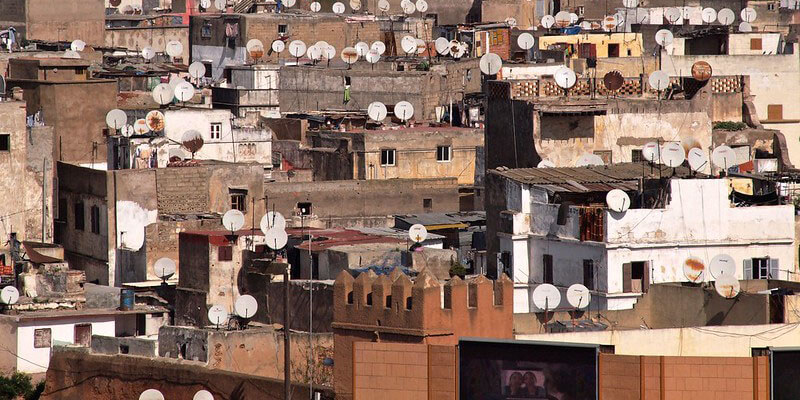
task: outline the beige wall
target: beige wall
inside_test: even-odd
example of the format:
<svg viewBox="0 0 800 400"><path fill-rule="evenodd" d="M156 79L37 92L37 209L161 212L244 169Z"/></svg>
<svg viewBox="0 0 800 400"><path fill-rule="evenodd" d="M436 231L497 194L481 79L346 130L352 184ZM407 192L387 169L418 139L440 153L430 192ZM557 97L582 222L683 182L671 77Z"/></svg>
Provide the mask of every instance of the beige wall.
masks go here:
<svg viewBox="0 0 800 400"><path fill-rule="evenodd" d="M104 0L27 0L27 39L31 39L51 41L69 41L80 39L90 45L100 46L104 44L105 15Z"/></svg>
<svg viewBox="0 0 800 400"><path fill-rule="evenodd" d="M131 28L111 28L105 30L105 46L112 47L121 47L133 50L139 50L145 47L151 47L157 52L165 52L166 44L171 41L177 41L182 44L185 54L181 56L188 61L189 43L189 30L188 26L153 26L155 27Z"/></svg>

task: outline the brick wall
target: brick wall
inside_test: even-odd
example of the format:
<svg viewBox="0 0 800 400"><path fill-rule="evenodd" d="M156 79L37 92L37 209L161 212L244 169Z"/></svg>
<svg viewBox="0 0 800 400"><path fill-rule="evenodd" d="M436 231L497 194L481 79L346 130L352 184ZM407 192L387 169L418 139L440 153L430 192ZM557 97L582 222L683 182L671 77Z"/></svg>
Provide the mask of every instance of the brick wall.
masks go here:
<svg viewBox="0 0 800 400"><path fill-rule="evenodd" d="M158 208L160 214L173 214L205 212L209 210L208 170L204 167L185 167L180 168L159 168L156 175Z"/></svg>
<svg viewBox="0 0 800 400"><path fill-rule="evenodd" d="M452 346L448 346L428 345L428 363L429 388L430 400L447 400L456 399L457 393L456 387L457 383L456 354L456 347Z"/></svg>

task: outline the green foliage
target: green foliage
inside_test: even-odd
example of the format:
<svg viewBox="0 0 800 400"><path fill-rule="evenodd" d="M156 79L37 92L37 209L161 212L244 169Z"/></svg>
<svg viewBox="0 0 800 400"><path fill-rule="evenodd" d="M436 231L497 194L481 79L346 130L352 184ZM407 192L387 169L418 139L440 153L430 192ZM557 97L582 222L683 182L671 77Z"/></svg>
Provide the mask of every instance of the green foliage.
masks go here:
<svg viewBox="0 0 800 400"><path fill-rule="evenodd" d="M15 399L21 396L25 400L38 400L45 388L45 382L43 381L39 382L34 388L31 376L20 372L16 372L9 376L0 376L0 399Z"/></svg>
<svg viewBox="0 0 800 400"><path fill-rule="evenodd" d="M730 131L737 131L744 130L747 126L745 123L741 122L722 121L718 121L713 123L713 129L723 130Z"/></svg>
<svg viewBox="0 0 800 400"><path fill-rule="evenodd" d="M453 276L457 276L463 279L466 275L467 271L465 266L459 262L452 259L451 260L451 266L449 270L449 273L451 277Z"/></svg>

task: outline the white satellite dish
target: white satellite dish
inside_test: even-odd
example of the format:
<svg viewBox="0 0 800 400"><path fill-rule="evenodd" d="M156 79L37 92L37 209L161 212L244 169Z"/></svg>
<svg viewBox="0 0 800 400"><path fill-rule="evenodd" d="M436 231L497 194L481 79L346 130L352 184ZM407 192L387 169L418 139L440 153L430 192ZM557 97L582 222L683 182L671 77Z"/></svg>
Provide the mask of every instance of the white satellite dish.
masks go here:
<svg viewBox="0 0 800 400"><path fill-rule="evenodd" d="M261 231L265 234L269 231L274 229L281 230L285 230L286 226L286 221L284 217L278 212L271 211L262 217L260 223L260 227Z"/></svg>
<svg viewBox="0 0 800 400"><path fill-rule="evenodd" d="M194 62L192 63L191 63L188 69L189 73L193 78L198 79L204 76L206 72L206 68L204 64L200 62Z"/></svg>
<svg viewBox="0 0 800 400"><path fill-rule="evenodd" d="M145 47L141 50L141 53L142 57L146 60L150 60L154 58L155 56L155 51L150 47Z"/></svg>
<svg viewBox="0 0 800 400"><path fill-rule="evenodd" d="M385 44L381 41L374 41L370 47L371 50L373 50L377 51L379 55L383 55L385 53L386 49L386 48Z"/></svg>
<svg viewBox="0 0 800 400"><path fill-rule="evenodd" d="M678 8L674 7L669 7L664 9L664 17L669 23L674 25L681 21L683 16L682 10Z"/></svg>
<svg viewBox="0 0 800 400"><path fill-rule="evenodd" d="M282 249L287 245L288 241L288 235L284 229L275 228L268 231L264 234L267 246L274 250L278 250Z"/></svg>
<svg viewBox="0 0 800 400"><path fill-rule="evenodd" d="M345 12L346 8L344 4L340 2L337 2L332 5L332 11L336 14L342 14Z"/></svg>
<svg viewBox="0 0 800 400"><path fill-rule="evenodd" d="M417 0L416 4L416 8L419 12L423 13L427 11L428 9L428 5L427 1L423 0Z"/></svg>
<svg viewBox="0 0 800 400"><path fill-rule="evenodd" d="M691 170L696 172L705 167L709 162L707 154L701 149L696 147L689 150L687 159Z"/></svg>
<svg viewBox="0 0 800 400"><path fill-rule="evenodd" d="M184 102L188 101L192 99L195 93L195 89L193 85L188 82L184 81L176 85L174 93L176 99L180 101Z"/></svg>
<svg viewBox="0 0 800 400"><path fill-rule="evenodd" d="M567 89L571 88L575 85L577 78L575 72L571 69L565 66L561 66L554 74L554 78L557 85L563 89Z"/></svg>
<svg viewBox="0 0 800 400"><path fill-rule="evenodd" d="M336 50L334 46L330 45L328 45L323 51L323 57L324 57L328 60L330 60L334 58L336 54Z"/></svg>
<svg viewBox="0 0 800 400"><path fill-rule="evenodd" d="M619 24L619 22L616 15L611 15L605 17L602 22L602 26L605 31L611 31L615 29Z"/></svg>
<svg viewBox="0 0 800 400"><path fill-rule="evenodd" d="M414 3L410 1L408 1L404 3L402 8L404 13L408 15L410 15L416 12L416 7Z"/></svg>
<svg viewBox="0 0 800 400"><path fill-rule="evenodd" d="M445 56L449 54L450 47L450 43L447 39L443 37L439 37L434 41L434 45L436 50L438 54L442 55L446 55Z"/></svg>
<svg viewBox="0 0 800 400"><path fill-rule="evenodd" d="M384 13L388 12L390 9L390 4L388 0L379 0L377 6L379 10L380 11Z"/></svg>
<svg viewBox="0 0 800 400"><path fill-rule="evenodd" d="M517 39L517 43L519 47L525 50L527 50L533 47L535 43L535 39L534 38L530 33L526 32L523 32Z"/></svg>
<svg viewBox="0 0 800 400"><path fill-rule="evenodd" d="M554 17L554 22L560 27L567 27L570 23L571 20L570 13L565 11L559 11Z"/></svg>
<svg viewBox="0 0 800 400"><path fill-rule="evenodd" d="M226 212L223 216L222 221L223 226L229 231L234 232L242 228L244 224L244 216L242 212L235 209L231 209Z"/></svg>
<svg viewBox="0 0 800 400"><path fill-rule="evenodd" d="M561 295L558 289L553 285L545 283L537 286L532 293L532 299L535 306L539 309L545 311L552 310L559 306L561 299Z"/></svg>
<svg viewBox="0 0 800 400"><path fill-rule="evenodd" d="M132 125L128 124L129 125L125 125L121 130L121 132L122 136L126 137L130 137L135 133L134 128Z"/></svg>
<svg viewBox="0 0 800 400"><path fill-rule="evenodd" d="M378 62L380 58L380 53L376 50L370 49L367 53L365 57L366 60L370 63L374 64Z"/></svg>
<svg viewBox="0 0 800 400"><path fill-rule="evenodd" d="M249 295L241 295L235 302L234 308L236 315L242 318L247 319L252 318L255 314L258 308L258 304L256 300L253 296Z"/></svg>
<svg viewBox="0 0 800 400"><path fill-rule="evenodd" d="M303 41L299 40L295 40L289 43L289 52L293 57L297 58L301 57L305 54L307 49L306 45Z"/></svg>
<svg viewBox="0 0 800 400"><path fill-rule="evenodd" d="M424 40L420 39L416 39L417 45L417 54L424 54L427 49L428 49L427 44Z"/></svg>
<svg viewBox="0 0 800 400"><path fill-rule="evenodd" d="M315 44L316 45L309 46L306 54L308 58L315 61L321 59L322 55L322 49Z"/></svg>
<svg viewBox="0 0 800 400"><path fill-rule="evenodd" d="M181 55L183 52L183 45L178 41L172 40L174 41L169 41L166 45L166 52L169 56L173 57L177 57Z"/></svg>
<svg viewBox="0 0 800 400"><path fill-rule="evenodd" d="M79 53L70 49L67 49L62 56L62 58L69 59L79 59L81 58Z"/></svg>
<svg viewBox="0 0 800 400"><path fill-rule="evenodd" d="M580 26L582 30L584 30L588 31L593 29L592 23L588 21L583 21L578 25Z"/></svg>
<svg viewBox="0 0 800 400"><path fill-rule="evenodd" d="M420 243L426 240L428 234L427 230L424 225L418 224L414 224L409 228L408 235L411 240L416 243Z"/></svg>
<svg viewBox="0 0 800 400"><path fill-rule="evenodd" d="M155 101L159 104L164 105L169 103L173 100L174 94L173 88L169 84L165 83L161 83L154 87L152 91L152 96Z"/></svg>
<svg viewBox="0 0 800 400"><path fill-rule="evenodd" d="M490 52L483 55L480 59L479 65L482 72L487 75L493 75L497 74L500 70L502 66L502 60L499 55Z"/></svg>
<svg viewBox="0 0 800 400"><path fill-rule="evenodd" d="M82 52L87 44L85 42L79 39L72 41L70 47L71 50L77 52Z"/></svg>
<svg viewBox="0 0 800 400"><path fill-rule="evenodd" d="M689 257L684 261L683 266L683 272L685 276L690 282L697 283L702 282L704 279L705 271L706 267L702 260L696 257Z"/></svg>
<svg viewBox="0 0 800 400"><path fill-rule="evenodd" d="M549 29L556 23L555 18L551 15L546 15L541 18L541 24L545 29Z"/></svg>
<svg viewBox="0 0 800 400"><path fill-rule="evenodd" d="M674 41L674 36L672 32L666 29L659 29L655 35L655 39L656 43L663 47L669 46Z"/></svg>
<svg viewBox="0 0 800 400"><path fill-rule="evenodd" d="M577 283L572 285L567 289L566 296L568 303L573 307L577 309L584 309L588 307L590 303L591 299L591 293L589 289L582 284Z"/></svg>
<svg viewBox="0 0 800 400"><path fill-rule="evenodd" d="M630 198L627 193L620 189L613 189L607 193L606 198L606 202L609 209L615 212L621 213L627 211L631 204Z"/></svg>
<svg viewBox="0 0 800 400"><path fill-rule="evenodd" d="M573 25L578 22L579 18L579 16L575 13L570 13L570 24L574 24Z"/></svg>
<svg viewBox="0 0 800 400"><path fill-rule="evenodd" d="M716 278L715 284L714 284L716 292L721 296L725 298L731 299L736 297L740 293L741 289L739 281L734 276L730 275L722 275Z"/></svg>
<svg viewBox="0 0 800 400"><path fill-rule="evenodd" d="M712 276L717 279L723 276L729 276L734 277L737 266L735 261L730 255L726 254L718 254L712 258L709 266L709 270Z"/></svg>
<svg viewBox="0 0 800 400"><path fill-rule="evenodd" d="M5 286L0 293L0 300L4 304L11 305L16 304L19 298L19 291L15 287L11 286Z"/></svg>
<svg viewBox="0 0 800 400"><path fill-rule="evenodd" d="M730 25L736 20L735 13L731 9L727 8L722 8L717 14L717 20L723 25Z"/></svg>
<svg viewBox="0 0 800 400"><path fill-rule="evenodd" d="M213 396L209 391L205 390L200 390L194 395L192 400L214 400Z"/></svg>
<svg viewBox="0 0 800 400"><path fill-rule="evenodd" d="M163 395L159 390L155 389L147 389L140 394L139 399L140 400L163 400L165 399Z"/></svg>
<svg viewBox="0 0 800 400"><path fill-rule="evenodd" d="M284 4L287 8L291 8L292 7L296 4L296 0L284 0Z"/></svg>
<svg viewBox="0 0 800 400"><path fill-rule="evenodd" d="M222 325L226 325L229 319L229 315L227 311L223 306L219 305L212 305L209 309L207 315L209 322L217 326Z"/></svg>
<svg viewBox="0 0 800 400"><path fill-rule="evenodd" d="M315 13L320 11L321 9L321 5L319 2L315 1L310 4L310 10Z"/></svg>
<svg viewBox="0 0 800 400"><path fill-rule="evenodd" d="M739 32L744 33L752 32L753 29L751 24L743 21L739 24L738 29Z"/></svg>
<svg viewBox="0 0 800 400"><path fill-rule="evenodd" d="M252 52L259 49L263 51L263 42L258 39L251 39L246 43L245 47L248 52Z"/></svg>
<svg viewBox="0 0 800 400"><path fill-rule="evenodd" d="M542 159L537 165L537 168L554 168L557 166L551 161Z"/></svg>
<svg viewBox="0 0 800 400"><path fill-rule="evenodd" d="M746 22L751 23L755 21L757 17L757 13L756 10L751 7L747 7L743 9L742 8L740 15L742 21Z"/></svg>
<svg viewBox="0 0 800 400"><path fill-rule="evenodd" d="M117 109L112 109L107 113L106 118L106 123L108 127L116 130L120 129L126 125L127 121L127 114L123 110Z"/></svg>
<svg viewBox="0 0 800 400"><path fill-rule="evenodd" d="M138 135L143 135L147 134L150 130L147 124L145 119L138 119L134 122L133 127L134 133Z"/></svg>
<svg viewBox="0 0 800 400"><path fill-rule="evenodd" d="M340 56L343 61L348 64L353 64L359 59L357 50L353 47L346 47L341 51Z"/></svg>
<svg viewBox="0 0 800 400"><path fill-rule="evenodd" d="M623 0L623 6L626 8L634 8L638 7L638 0Z"/></svg>
<svg viewBox="0 0 800 400"><path fill-rule="evenodd" d="M271 48L274 52L279 53L283 52L285 49L285 43L280 40L276 40L272 42L271 47Z"/></svg>
<svg viewBox="0 0 800 400"><path fill-rule="evenodd" d="M406 101L400 101L395 105L394 110L394 115L402 121L408 121L413 117L414 113L414 107L410 102Z"/></svg>
<svg viewBox="0 0 800 400"><path fill-rule="evenodd" d="M215 0L215 7L220 11L225 11L227 8L227 0Z"/></svg>
<svg viewBox="0 0 800 400"><path fill-rule="evenodd" d="M669 85L669 77L667 73L661 70L657 70L650 74L648 81L649 85L654 89L658 91L662 91L666 89Z"/></svg>
<svg viewBox="0 0 800 400"><path fill-rule="evenodd" d="M676 168L680 166L685 160L685 151L682 145L678 142L666 142L662 147L661 152L661 156L662 164L671 168Z"/></svg>
<svg viewBox="0 0 800 400"><path fill-rule="evenodd" d="M318 41L313 45L324 51L329 45L330 44L325 41Z"/></svg>
<svg viewBox="0 0 800 400"><path fill-rule="evenodd" d="M357 11L361 9L361 0L350 0L349 3L351 9L355 11Z"/></svg>
<svg viewBox="0 0 800 400"><path fill-rule="evenodd" d="M367 111L368 115L373 121L380 122L386 118L387 114L387 109L385 105L381 102L373 102L369 104Z"/></svg>
<svg viewBox="0 0 800 400"><path fill-rule="evenodd" d="M717 18L717 13L715 9L710 7L706 7L702 11L701 17L704 23L713 23Z"/></svg>
<svg viewBox="0 0 800 400"><path fill-rule="evenodd" d="M599 166L603 166L605 164L601 157L595 154L587 153L583 153L578 159L576 163L576 167Z"/></svg>
<svg viewBox="0 0 800 400"><path fill-rule="evenodd" d="M154 264L153 268L156 276L161 279L165 280L176 273L177 267L175 261L168 257L164 257L157 260Z"/></svg>
<svg viewBox="0 0 800 400"><path fill-rule="evenodd" d="M711 160L713 164L722 169L726 170L731 167L739 164L737 161L737 156L734 150L728 146L724 145L720 145L712 151Z"/></svg>
<svg viewBox="0 0 800 400"><path fill-rule="evenodd" d="M404 36L401 40L401 47L404 52L408 54L413 54L417 52L417 39L412 36Z"/></svg>
<svg viewBox="0 0 800 400"><path fill-rule="evenodd" d="M200 7L206 10L208 10L211 6L211 0L200 0Z"/></svg>
<svg viewBox="0 0 800 400"><path fill-rule="evenodd" d="M361 57L365 57L369 51L370 49L370 45L365 42L359 42L354 46L355 48L358 56Z"/></svg>
<svg viewBox="0 0 800 400"><path fill-rule="evenodd" d="M661 158L661 150L659 144L655 142L648 142L643 146L642 151L642 157L647 161L655 163L659 163Z"/></svg>

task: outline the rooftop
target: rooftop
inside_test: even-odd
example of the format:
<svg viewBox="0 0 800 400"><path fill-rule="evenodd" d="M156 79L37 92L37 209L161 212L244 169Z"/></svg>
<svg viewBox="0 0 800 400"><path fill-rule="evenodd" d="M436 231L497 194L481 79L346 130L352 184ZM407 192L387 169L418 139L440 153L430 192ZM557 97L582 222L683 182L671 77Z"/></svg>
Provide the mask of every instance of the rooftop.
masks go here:
<svg viewBox="0 0 800 400"><path fill-rule="evenodd" d="M286 231L291 236L298 236L306 234L311 234L313 238L310 245L307 240L294 247L305 250L318 251L323 251L336 246L374 244L378 243L399 244L406 242L400 239L385 236L369 234L357 230L347 229L320 229L298 228L290 228Z"/></svg>
<svg viewBox="0 0 800 400"><path fill-rule="evenodd" d="M396 221L401 221L409 225L419 224L424 226L429 229L444 229L453 227L466 228L473 224L484 225L486 221L486 213L483 211L474 211L470 212L438 213L409 214L407 215L395 215Z"/></svg>

